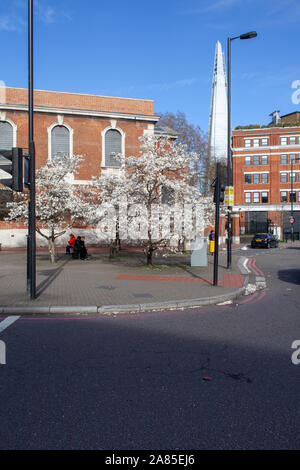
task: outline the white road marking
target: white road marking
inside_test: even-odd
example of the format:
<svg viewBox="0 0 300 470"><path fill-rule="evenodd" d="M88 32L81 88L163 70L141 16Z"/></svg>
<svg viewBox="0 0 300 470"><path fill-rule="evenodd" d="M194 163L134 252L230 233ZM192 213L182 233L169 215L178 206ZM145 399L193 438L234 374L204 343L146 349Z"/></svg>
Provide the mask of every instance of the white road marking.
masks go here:
<svg viewBox="0 0 300 470"><path fill-rule="evenodd" d="M2 321L0 323L0 333L2 332L17 320L21 317L19 316L13 315L15 316L9 316Z"/></svg>
<svg viewBox="0 0 300 470"><path fill-rule="evenodd" d="M250 273L251 272L249 268L246 266L249 260L247 257L243 263L243 266L248 273Z"/></svg>

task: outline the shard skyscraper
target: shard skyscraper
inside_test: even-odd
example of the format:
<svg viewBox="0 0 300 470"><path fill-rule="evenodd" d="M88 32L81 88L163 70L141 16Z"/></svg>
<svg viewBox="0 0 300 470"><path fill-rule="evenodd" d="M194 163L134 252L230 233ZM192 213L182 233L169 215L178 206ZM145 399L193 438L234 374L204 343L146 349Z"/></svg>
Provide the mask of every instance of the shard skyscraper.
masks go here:
<svg viewBox="0 0 300 470"><path fill-rule="evenodd" d="M209 119L208 138L208 147L210 159L212 162L214 160L219 161L227 159L227 134L228 130L227 115L228 110L227 91L227 83L225 61L224 54L222 51L221 43L218 41L216 45L214 63L213 77L211 98Z"/></svg>

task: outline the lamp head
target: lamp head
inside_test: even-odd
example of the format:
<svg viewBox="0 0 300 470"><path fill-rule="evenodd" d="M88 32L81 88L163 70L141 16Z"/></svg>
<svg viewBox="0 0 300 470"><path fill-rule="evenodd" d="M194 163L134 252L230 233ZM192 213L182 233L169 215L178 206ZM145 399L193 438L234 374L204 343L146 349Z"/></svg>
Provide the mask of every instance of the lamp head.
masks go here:
<svg viewBox="0 0 300 470"><path fill-rule="evenodd" d="M245 33L239 36L240 39L249 39L253 38L257 36L257 32L255 31L250 31L252 32Z"/></svg>

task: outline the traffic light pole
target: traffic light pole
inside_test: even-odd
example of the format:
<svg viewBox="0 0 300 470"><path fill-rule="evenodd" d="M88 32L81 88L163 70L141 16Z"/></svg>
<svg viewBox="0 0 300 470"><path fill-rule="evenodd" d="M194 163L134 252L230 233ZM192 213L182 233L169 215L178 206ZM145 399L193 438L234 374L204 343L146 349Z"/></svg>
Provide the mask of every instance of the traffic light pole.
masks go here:
<svg viewBox="0 0 300 470"><path fill-rule="evenodd" d="M28 82L28 115L29 113L28 122L29 157L29 186L28 209L28 234L27 257L27 291L31 299L36 299L36 251L35 210L35 151L33 127L33 0L28 0Z"/></svg>
<svg viewBox="0 0 300 470"><path fill-rule="evenodd" d="M214 262L213 281L213 285L216 286L218 285L218 259L219 237L219 219L220 197L220 188L221 184L220 179L220 164L218 161L217 166L217 173L215 185L215 234L214 257Z"/></svg>
<svg viewBox="0 0 300 470"><path fill-rule="evenodd" d="M230 187L232 183L232 172L231 149L231 40L236 38L228 38L227 49L228 53L227 62L227 84L228 110L227 117L228 121L227 123L228 127L227 152L227 186ZM228 207L227 220L227 269L231 268L232 255L231 250L231 246L232 242L231 237L231 207Z"/></svg>

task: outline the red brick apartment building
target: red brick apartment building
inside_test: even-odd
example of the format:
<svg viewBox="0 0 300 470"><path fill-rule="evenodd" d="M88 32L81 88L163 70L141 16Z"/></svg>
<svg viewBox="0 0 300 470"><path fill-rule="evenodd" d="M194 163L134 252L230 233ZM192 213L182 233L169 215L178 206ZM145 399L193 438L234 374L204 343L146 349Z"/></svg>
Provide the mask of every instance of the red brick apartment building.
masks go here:
<svg viewBox="0 0 300 470"><path fill-rule="evenodd" d="M59 158L59 154L79 154L85 156L85 160L75 180L77 184L83 183L90 180L92 176L98 176L104 171L118 171L119 162L112 157L112 152L121 152L125 155L138 155L139 149L139 137L148 132L154 134L154 127L159 118L154 113L152 100L133 99L60 92L35 90L34 95L34 136L36 148L36 168L42 167L49 159ZM0 103L0 149L9 149L16 147L28 148L28 89L12 88L5 88L5 94ZM4 246L26 245L27 228L16 225L12 231L12 225L4 223L5 211L5 201L9 192L0 184L0 243ZM4 172L1 177L5 177Z"/></svg>
<svg viewBox="0 0 300 470"><path fill-rule="evenodd" d="M234 194L234 213L236 226L235 235L246 233L263 232L271 230L278 235L280 239L289 238L293 230L295 239L299 239L300 227L300 113L296 112L285 115L279 119L277 111L273 115L273 123L263 127L255 126L234 129L232 137L232 155ZM290 220L291 214L296 218L292 228ZM238 229L237 218L239 222L239 231Z"/></svg>

